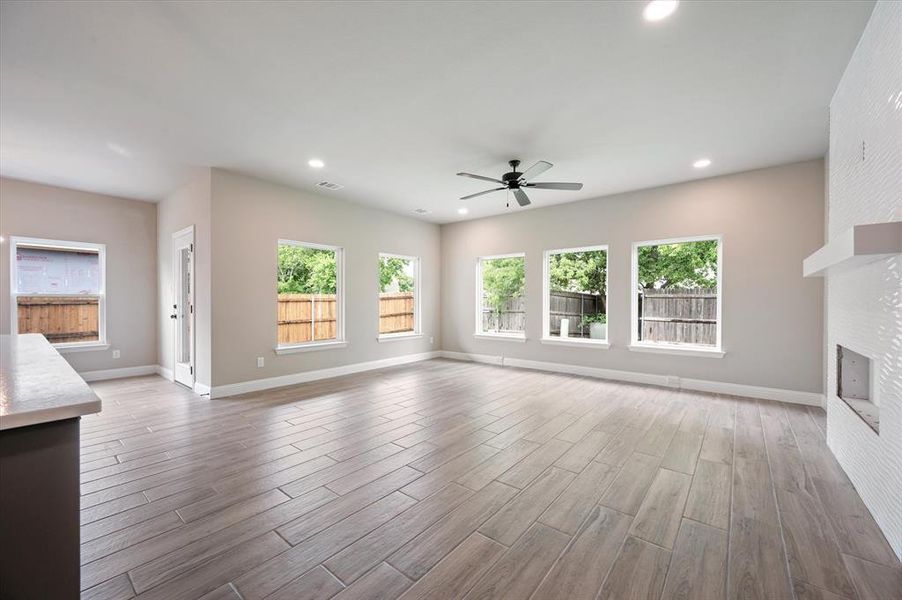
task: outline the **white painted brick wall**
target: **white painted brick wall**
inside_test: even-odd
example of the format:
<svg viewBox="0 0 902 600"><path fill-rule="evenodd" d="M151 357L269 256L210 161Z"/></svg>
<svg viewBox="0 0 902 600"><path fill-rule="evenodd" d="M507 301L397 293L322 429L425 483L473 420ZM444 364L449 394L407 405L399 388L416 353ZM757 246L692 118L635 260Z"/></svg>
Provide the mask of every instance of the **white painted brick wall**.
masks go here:
<svg viewBox="0 0 902 600"><path fill-rule="evenodd" d="M902 559L902 257L896 256L849 271L828 276L826 324L828 443L897 554ZM879 1L831 102L827 227L829 239L857 224L902 220L902 1ZM872 358L875 377L876 399L880 407L880 432L879 437L836 396L835 344L841 344Z"/></svg>

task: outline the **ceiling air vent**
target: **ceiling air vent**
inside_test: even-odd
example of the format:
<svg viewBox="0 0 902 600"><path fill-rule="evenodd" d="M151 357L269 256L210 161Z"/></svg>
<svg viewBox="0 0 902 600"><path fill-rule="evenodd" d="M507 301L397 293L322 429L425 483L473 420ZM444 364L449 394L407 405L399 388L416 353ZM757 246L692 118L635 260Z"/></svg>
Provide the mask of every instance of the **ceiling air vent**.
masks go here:
<svg viewBox="0 0 902 600"><path fill-rule="evenodd" d="M421 215L430 213L430 211L426 209L422 208L417 208L412 211L413 212Z"/></svg>
<svg viewBox="0 0 902 600"><path fill-rule="evenodd" d="M334 191L341 189L345 186L339 184L327 181L321 181L315 184L318 187L323 188Z"/></svg>

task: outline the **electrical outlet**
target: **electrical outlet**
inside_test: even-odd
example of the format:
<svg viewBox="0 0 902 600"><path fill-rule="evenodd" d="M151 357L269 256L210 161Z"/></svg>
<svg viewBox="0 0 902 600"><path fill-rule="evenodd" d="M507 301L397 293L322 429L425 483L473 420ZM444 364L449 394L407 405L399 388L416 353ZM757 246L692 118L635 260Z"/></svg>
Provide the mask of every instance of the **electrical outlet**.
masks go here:
<svg viewBox="0 0 902 600"><path fill-rule="evenodd" d="M264 367L264 357L257 357L257 367L260 368Z"/></svg>
<svg viewBox="0 0 902 600"><path fill-rule="evenodd" d="M112 351L112 358L115 359L119 359L120 357L120 350L118 349L116 349Z"/></svg>

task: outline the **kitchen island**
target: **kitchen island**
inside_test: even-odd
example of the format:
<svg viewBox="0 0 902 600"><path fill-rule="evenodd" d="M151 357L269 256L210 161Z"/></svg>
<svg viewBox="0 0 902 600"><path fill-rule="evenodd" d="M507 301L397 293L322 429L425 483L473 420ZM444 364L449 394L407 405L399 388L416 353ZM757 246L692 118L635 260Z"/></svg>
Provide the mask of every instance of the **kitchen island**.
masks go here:
<svg viewBox="0 0 902 600"><path fill-rule="evenodd" d="M80 585L79 533L79 417L101 411L101 401L84 381L43 336L38 334L0 335L0 599L55 598L78 598Z"/></svg>

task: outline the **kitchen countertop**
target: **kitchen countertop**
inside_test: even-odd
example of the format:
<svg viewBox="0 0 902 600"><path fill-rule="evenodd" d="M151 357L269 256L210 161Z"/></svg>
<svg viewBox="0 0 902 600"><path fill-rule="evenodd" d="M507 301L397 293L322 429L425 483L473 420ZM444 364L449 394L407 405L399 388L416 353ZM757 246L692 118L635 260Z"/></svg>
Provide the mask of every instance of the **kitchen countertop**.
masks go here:
<svg viewBox="0 0 902 600"><path fill-rule="evenodd" d="M72 418L101 411L101 401L85 382L41 334L23 334L19 335L0 335L0 431Z"/></svg>

